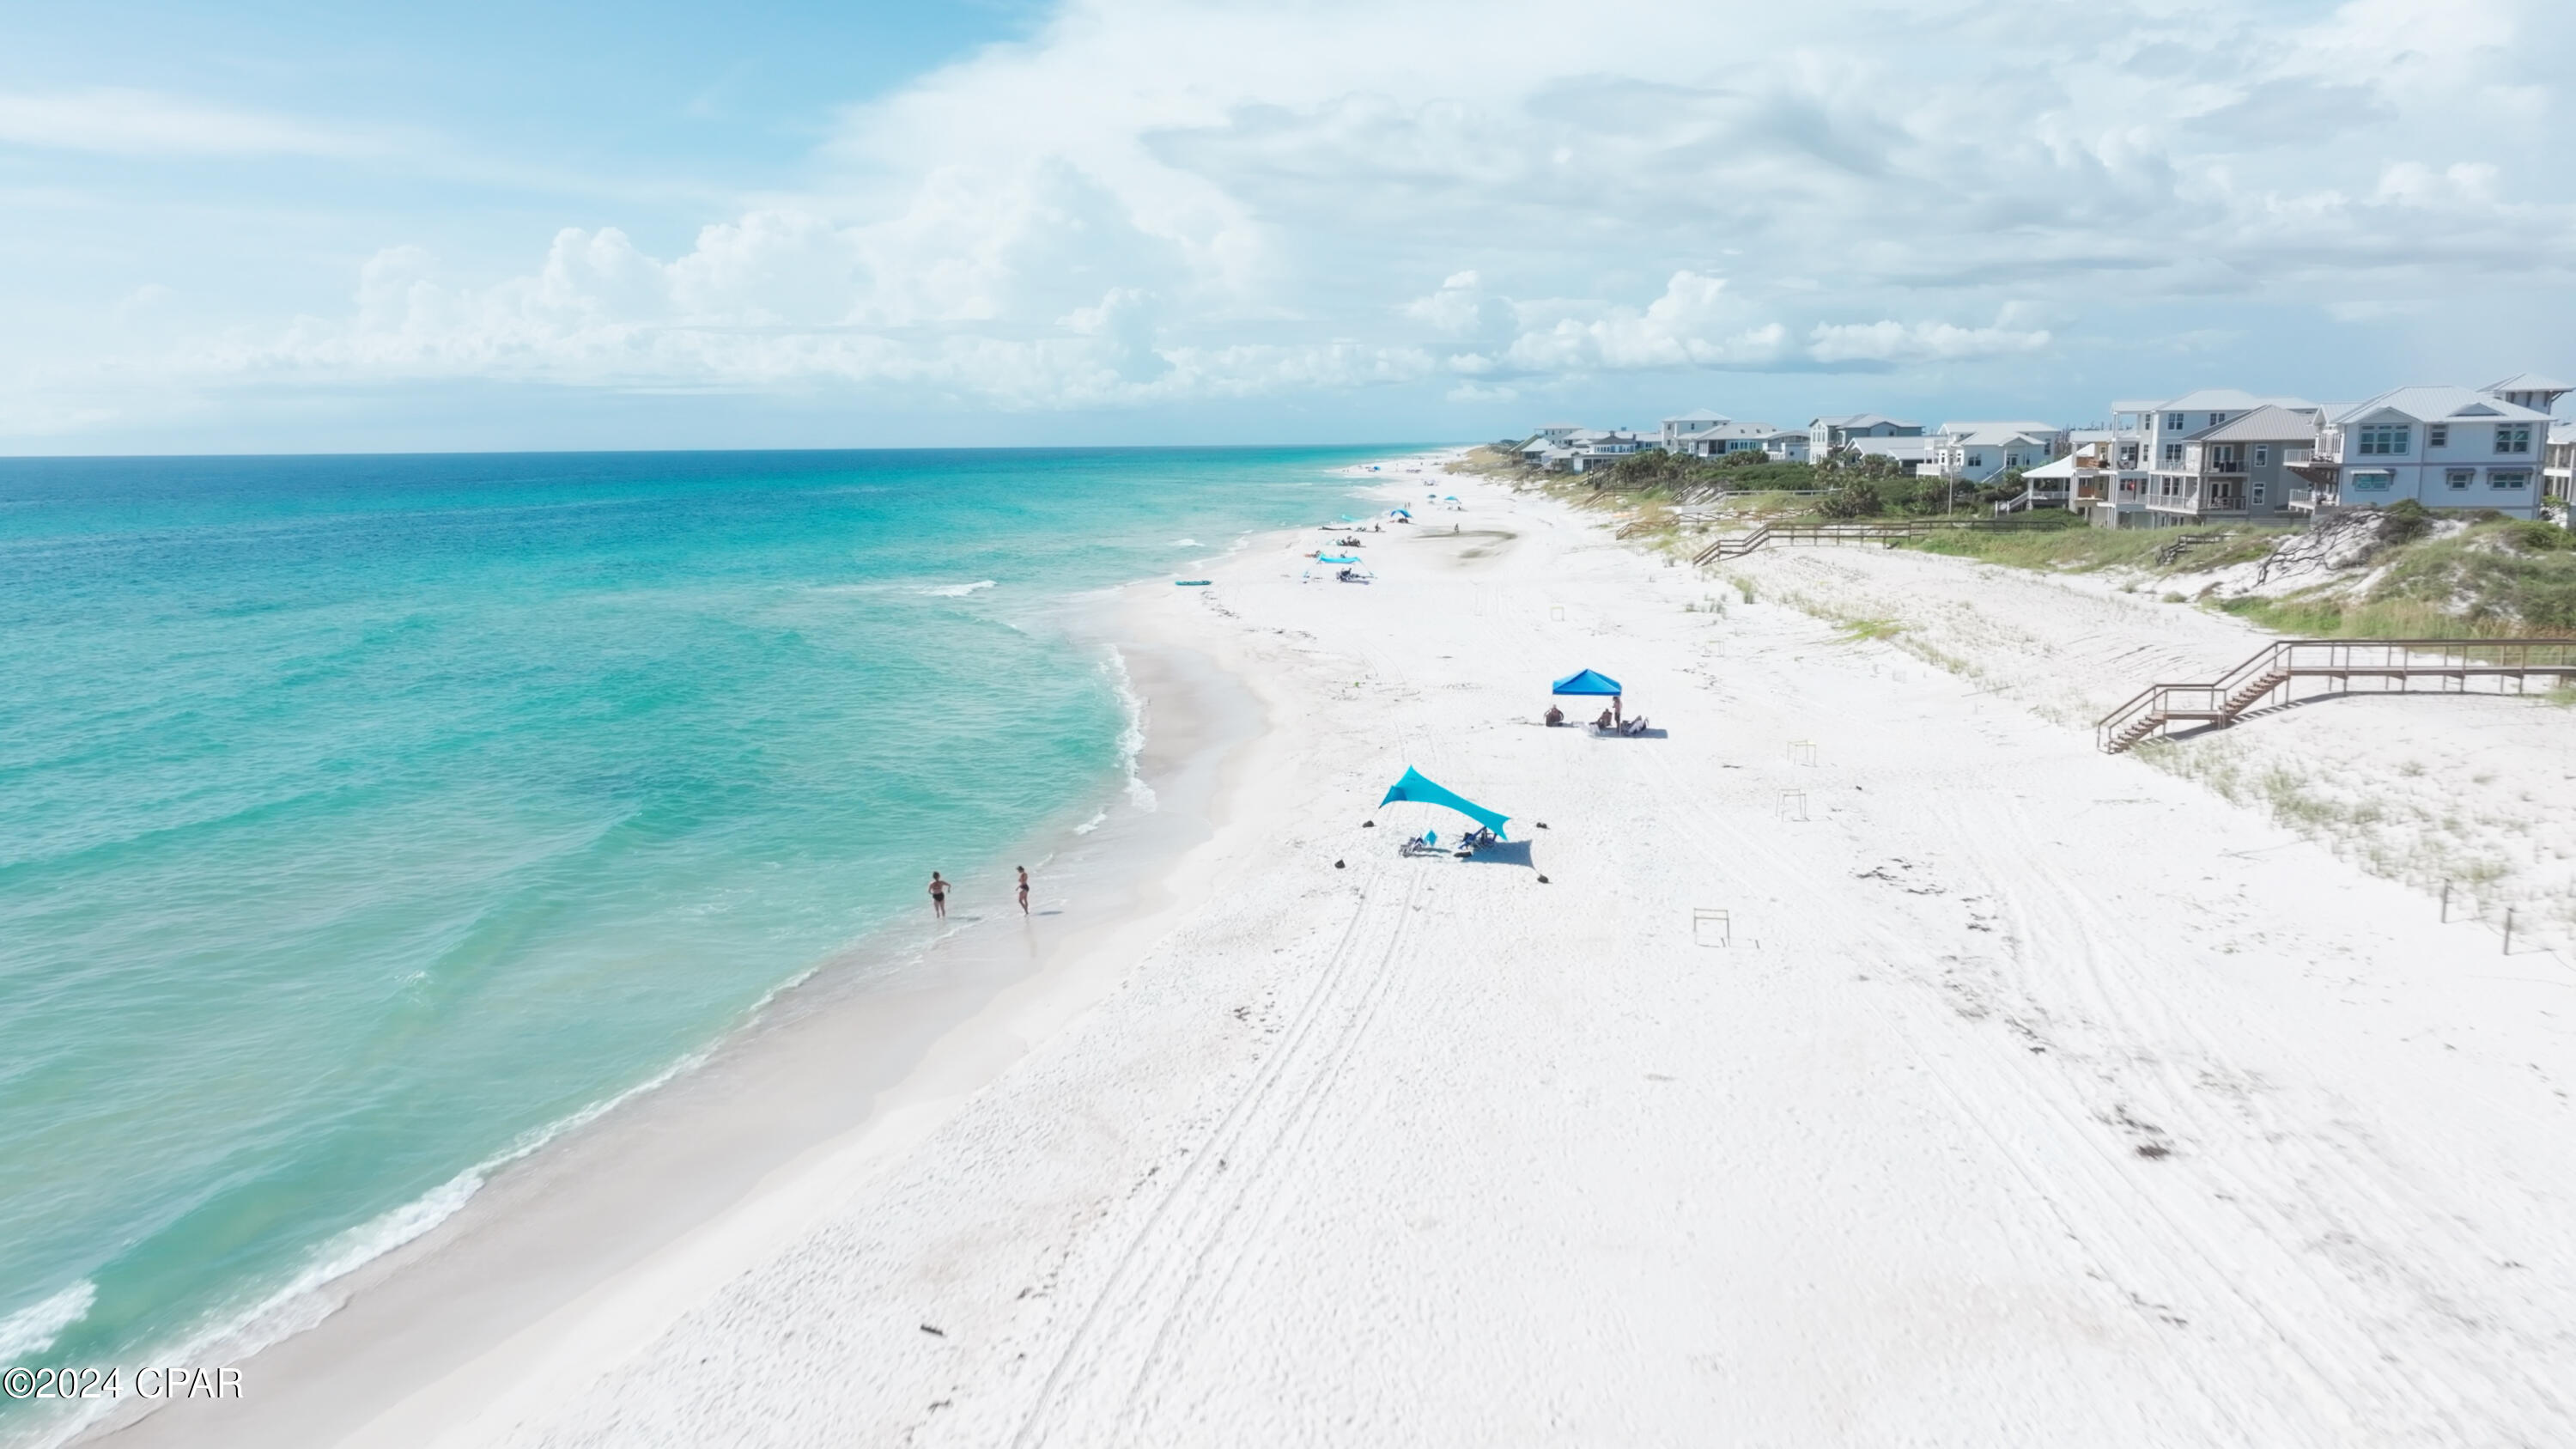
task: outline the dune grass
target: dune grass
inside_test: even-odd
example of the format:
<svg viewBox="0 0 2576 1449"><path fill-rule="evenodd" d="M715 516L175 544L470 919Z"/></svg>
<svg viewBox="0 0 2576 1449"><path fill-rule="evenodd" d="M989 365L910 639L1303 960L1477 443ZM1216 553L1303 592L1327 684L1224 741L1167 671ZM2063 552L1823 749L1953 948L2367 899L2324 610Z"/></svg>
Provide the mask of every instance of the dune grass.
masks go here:
<svg viewBox="0 0 2576 1449"><path fill-rule="evenodd" d="M2383 571L2365 596L2355 598L2316 593L2277 599L2238 599L2221 602L2221 609L2277 632L2319 638L2519 637L2576 633L2576 536L2547 524L2507 521L2480 523L2450 535L2404 544L2382 555Z"/></svg>

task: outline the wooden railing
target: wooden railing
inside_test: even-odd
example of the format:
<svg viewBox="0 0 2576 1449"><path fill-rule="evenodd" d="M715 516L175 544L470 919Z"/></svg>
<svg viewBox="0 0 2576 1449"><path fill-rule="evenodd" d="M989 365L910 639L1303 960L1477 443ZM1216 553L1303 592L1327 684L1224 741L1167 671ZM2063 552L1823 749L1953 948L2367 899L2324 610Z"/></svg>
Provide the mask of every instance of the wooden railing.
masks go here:
<svg viewBox="0 0 2576 1449"><path fill-rule="evenodd" d="M2078 522L2070 515L2059 512L2024 518L1947 517L1844 524L1766 523L1745 534L1723 537L1710 544L1691 560L1696 566L1738 558L1772 544L1811 545L1879 542L1888 546L1946 531L2020 532L2053 530Z"/></svg>
<svg viewBox="0 0 2576 1449"><path fill-rule="evenodd" d="M2210 683L2154 683L2097 722L2097 744L2105 753L2120 753L2179 722L2228 724L2260 704L2288 701L2302 678L2334 680L2338 692L2350 692L2356 679L2372 681L2379 692L2411 693L2416 680L2432 680L2440 693L2470 693L2479 682L2491 682L2495 693L2526 691L2533 675L2563 682L2576 679L2576 638L2517 639L2289 640L2277 642Z"/></svg>

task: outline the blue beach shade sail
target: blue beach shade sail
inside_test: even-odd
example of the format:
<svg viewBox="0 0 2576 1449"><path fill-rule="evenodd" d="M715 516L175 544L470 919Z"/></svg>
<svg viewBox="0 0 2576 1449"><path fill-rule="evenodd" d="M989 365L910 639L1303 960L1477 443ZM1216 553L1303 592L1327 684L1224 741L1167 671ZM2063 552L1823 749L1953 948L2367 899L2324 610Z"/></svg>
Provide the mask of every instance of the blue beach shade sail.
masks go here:
<svg viewBox="0 0 2576 1449"><path fill-rule="evenodd" d="M1355 564L1361 561L1357 556L1332 555L1318 555L1318 562L1334 564Z"/></svg>
<svg viewBox="0 0 2576 1449"><path fill-rule="evenodd" d="M1620 697L1624 692L1618 681L1587 668L1555 681L1552 687L1552 694L1561 696L1570 695Z"/></svg>
<svg viewBox="0 0 2576 1449"><path fill-rule="evenodd" d="M1510 817L1487 809L1463 798L1420 775L1418 771L1409 766L1403 777L1391 787L1379 804L1409 802L1438 805L1450 808L1491 829L1500 837L1506 834L1504 827Z"/></svg>

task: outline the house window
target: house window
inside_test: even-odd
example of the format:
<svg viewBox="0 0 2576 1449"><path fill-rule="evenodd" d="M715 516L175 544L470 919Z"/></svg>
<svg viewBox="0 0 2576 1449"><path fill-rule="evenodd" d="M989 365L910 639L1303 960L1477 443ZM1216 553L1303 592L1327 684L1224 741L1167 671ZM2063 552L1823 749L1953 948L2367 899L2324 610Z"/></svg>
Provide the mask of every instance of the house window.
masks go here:
<svg viewBox="0 0 2576 1449"><path fill-rule="evenodd" d="M2529 487L2531 474L2527 469L2494 469L2489 472L2489 483L2491 490L2521 490Z"/></svg>
<svg viewBox="0 0 2576 1449"><path fill-rule="evenodd" d="M2226 421L2229 415L2221 412L2213 412L2208 415L2209 426L2215 427Z"/></svg>
<svg viewBox="0 0 2576 1449"><path fill-rule="evenodd" d="M2364 426L2360 431L2359 454L2365 456L2402 456L2409 450L2411 428L2407 424L2390 424Z"/></svg>
<svg viewBox="0 0 2576 1449"><path fill-rule="evenodd" d="M2448 425L2427 425L2426 445L2428 449L2448 446Z"/></svg>
<svg viewBox="0 0 2576 1449"><path fill-rule="evenodd" d="M2258 467L2267 467L2270 460L2270 448L2268 444L2256 444L2253 448L2253 466Z"/></svg>
<svg viewBox="0 0 2576 1449"><path fill-rule="evenodd" d="M2500 455L2513 454L2528 454L2531 449L2531 427L2527 424L2503 424L2496 427L2495 434L2495 452Z"/></svg>
<svg viewBox="0 0 2576 1449"><path fill-rule="evenodd" d="M2183 455L2183 445L2179 443L2165 443L2162 450L2162 461L2170 464L2181 463Z"/></svg>
<svg viewBox="0 0 2576 1449"><path fill-rule="evenodd" d="M2476 475L2474 469L2446 469L2445 477L2447 485L2451 490L2465 490L2473 484Z"/></svg>
<svg viewBox="0 0 2576 1449"><path fill-rule="evenodd" d="M2350 485L2353 491L2363 493L2390 491L2393 486L2394 473L2383 470L2368 470L2353 472Z"/></svg>
<svg viewBox="0 0 2576 1449"><path fill-rule="evenodd" d="M2251 485L2251 499L2254 506L2259 508L2266 506L2267 490L2265 483L2258 482Z"/></svg>
<svg viewBox="0 0 2576 1449"><path fill-rule="evenodd" d="M2181 430L2184 426L2184 414L2178 413L2168 413L2165 419L2165 427L2169 430Z"/></svg>
<svg viewBox="0 0 2576 1449"><path fill-rule="evenodd" d="M1984 466L1982 453L1968 453L1966 457L1966 466L1973 468Z"/></svg>

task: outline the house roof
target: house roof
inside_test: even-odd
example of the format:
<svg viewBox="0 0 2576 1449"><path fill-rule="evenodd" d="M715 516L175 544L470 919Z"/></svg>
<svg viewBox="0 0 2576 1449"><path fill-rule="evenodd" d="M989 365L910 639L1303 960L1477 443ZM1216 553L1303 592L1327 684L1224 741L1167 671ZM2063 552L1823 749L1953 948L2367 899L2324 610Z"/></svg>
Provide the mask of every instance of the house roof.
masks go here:
<svg viewBox="0 0 2576 1449"><path fill-rule="evenodd" d="M2314 437L2322 423L2320 413L2312 408L2266 405L2212 428L2206 428L2189 436L2199 441L2264 441L2309 439Z"/></svg>
<svg viewBox="0 0 2576 1449"><path fill-rule="evenodd" d="M2553 422L2550 427L2548 437L2550 443L2555 444L2576 443L2576 422Z"/></svg>
<svg viewBox="0 0 2576 1449"><path fill-rule="evenodd" d="M1895 436L1855 438L1848 445L1865 455L1879 455L1904 460L1927 460L1938 440L1920 436Z"/></svg>
<svg viewBox="0 0 2576 1449"><path fill-rule="evenodd" d="M2551 392L2562 393L2576 391L2576 385L2555 380L2541 374L2523 373L2489 385L2481 390L2490 394L2512 392Z"/></svg>
<svg viewBox="0 0 2576 1449"><path fill-rule="evenodd" d="M2023 478L2072 478L2076 465L2072 454L2023 472Z"/></svg>
<svg viewBox="0 0 2576 1449"><path fill-rule="evenodd" d="M1688 439L1768 438L1777 434L1779 430L1766 423L1752 422L1729 422L1683 435Z"/></svg>
<svg viewBox="0 0 2576 1449"><path fill-rule="evenodd" d="M1728 416L1713 409L1701 409L1660 419L1665 424L1723 424L1732 420Z"/></svg>
<svg viewBox="0 0 2576 1449"><path fill-rule="evenodd" d="M1909 427L1917 425L1884 415L1872 413L1818 417L1811 420L1809 427L1832 427L1859 428L1884 424L1901 427Z"/></svg>
<svg viewBox="0 0 2576 1449"><path fill-rule="evenodd" d="M2036 442L2052 441L2061 430L2048 423L2018 420L2014 421L1987 421L1949 422L1941 425L1940 433L1951 441L1983 446L2004 445L2017 440Z"/></svg>
<svg viewBox="0 0 2576 1449"><path fill-rule="evenodd" d="M2115 409L2122 411L2147 412L2182 412L2205 411L2242 412L2266 405L2293 407L2312 406L2304 398L2256 395L2234 388L2203 388L2164 401L2135 401L2115 403Z"/></svg>
<svg viewBox="0 0 2576 1449"><path fill-rule="evenodd" d="M2446 385L2400 387L2328 416L2339 425L2390 412L2421 422L2464 421L2547 421L2549 414L2504 401L2484 392Z"/></svg>

